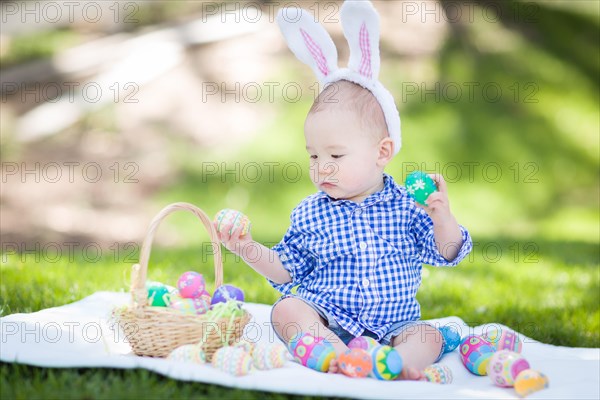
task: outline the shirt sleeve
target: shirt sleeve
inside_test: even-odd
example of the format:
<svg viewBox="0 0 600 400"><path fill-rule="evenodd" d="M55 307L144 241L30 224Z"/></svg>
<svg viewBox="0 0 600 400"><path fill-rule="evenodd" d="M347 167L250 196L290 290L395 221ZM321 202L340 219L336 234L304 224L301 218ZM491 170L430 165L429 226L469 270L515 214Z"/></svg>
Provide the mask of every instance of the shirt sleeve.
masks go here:
<svg viewBox="0 0 600 400"><path fill-rule="evenodd" d="M457 265L472 251L472 240L470 234L463 226L459 225L461 232L462 240L462 244L456 244L456 246L460 245L457 255L453 260L447 260L439 253L434 236L433 222L427 213L421 209L417 209L417 213L413 225L413 229L416 236L418 245L421 246L421 258L423 263L435 266L445 266L452 267Z"/></svg>
<svg viewBox="0 0 600 400"><path fill-rule="evenodd" d="M297 286L314 268L315 264L314 256L305 247L302 235L295 226L292 217L292 223L281 241L272 248L278 255L285 269L291 274L292 281L282 284L278 284L268 279L268 282L277 290L283 294L289 294L293 287Z"/></svg>

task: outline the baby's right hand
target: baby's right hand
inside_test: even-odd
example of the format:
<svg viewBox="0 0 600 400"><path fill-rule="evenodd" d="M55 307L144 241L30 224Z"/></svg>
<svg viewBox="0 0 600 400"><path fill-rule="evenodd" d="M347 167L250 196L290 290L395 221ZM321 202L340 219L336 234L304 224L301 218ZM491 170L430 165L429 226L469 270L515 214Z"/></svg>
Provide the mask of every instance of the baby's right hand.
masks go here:
<svg viewBox="0 0 600 400"><path fill-rule="evenodd" d="M239 255L246 244L252 242L252 237L250 231L250 221L238 211L230 210L222 210L215 218L213 224L220 240L229 251ZM239 215L243 217L240 224ZM235 224L236 220L239 223Z"/></svg>

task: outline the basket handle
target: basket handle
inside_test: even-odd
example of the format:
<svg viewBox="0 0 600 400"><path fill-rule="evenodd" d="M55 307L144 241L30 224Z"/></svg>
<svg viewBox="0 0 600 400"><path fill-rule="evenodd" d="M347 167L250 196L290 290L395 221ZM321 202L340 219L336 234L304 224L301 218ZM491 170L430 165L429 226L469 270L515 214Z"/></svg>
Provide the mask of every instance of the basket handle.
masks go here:
<svg viewBox="0 0 600 400"><path fill-rule="evenodd" d="M160 223L165 217L174 212L179 210L191 212L199 218L209 233L214 256L215 288L221 286L223 277L223 269L220 240L210 218L199 208L192 204L183 202L177 202L169 205L162 209L154 218L151 222L147 233L142 245L139 264L135 264L132 268L132 274L131 291L133 298L133 303L138 306L145 306L147 303L147 297L146 284L148 264L150 256L151 247L155 233Z"/></svg>

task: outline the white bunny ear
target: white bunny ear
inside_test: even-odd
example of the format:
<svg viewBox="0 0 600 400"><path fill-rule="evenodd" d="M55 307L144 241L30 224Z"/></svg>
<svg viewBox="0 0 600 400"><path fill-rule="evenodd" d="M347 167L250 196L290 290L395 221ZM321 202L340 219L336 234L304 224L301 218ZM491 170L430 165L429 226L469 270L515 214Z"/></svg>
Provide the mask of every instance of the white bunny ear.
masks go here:
<svg viewBox="0 0 600 400"><path fill-rule="evenodd" d="M379 16L370 1L346 1L342 4L340 15L344 34L348 42L350 49L350 57L348 65L349 69L358 73L365 78L370 79L377 80L379 75L380 65L379 43L380 31Z"/></svg>
<svg viewBox="0 0 600 400"><path fill-rule="evenodd" d="M307 11L303 9L292 7L287 7L279 10L277 17L277 22L282 32L289 47L300 61L308 65L313 71L321 83L327 82L330 75L338 69L337 60L337 50L331 38L322 25L315 21L313 15Z"/></svg>

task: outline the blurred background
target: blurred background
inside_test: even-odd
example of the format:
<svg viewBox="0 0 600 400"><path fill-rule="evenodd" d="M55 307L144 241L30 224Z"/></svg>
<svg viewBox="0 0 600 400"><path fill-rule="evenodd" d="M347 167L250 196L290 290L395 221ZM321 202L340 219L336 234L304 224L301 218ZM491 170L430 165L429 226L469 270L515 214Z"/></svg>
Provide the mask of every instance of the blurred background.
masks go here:
<svg viewBox="0 0 600 400"><path fill-rule="evenodd" d="M270 246L279 241L286 229L292 208L315 190L310 182L302 132L304 118L319 89L309 68L296 60L283 41L273 17L281 6L300 4L312 12L332 36L338 48L340 65L345 67L349 52L339 24L340 1L267 2L168 1L3 2L0 46L2 183L0 192L2 247L5 277L26 253L41 253L41 259L64 259L70 250L90 260L89 249L129 266L152 218L165 204L177 201L193 202L211 215L223 208L239 208L252 219L254 238ZM599 2L591 1L387 1L373 2L381 17L381 80L394 95L402 118L403 149L386 170L400 182L413 170L442 173L448 182L451 204L457 219L471 231L476 247L465 268L480 280L468 285L466 275L454 281L456 297L486 292L486 282L497 281L535 267L527 281L536 286L547 272L558 289L566 285L570 291L541 298L541 307L582 309L588 338L598 342L598 270L600 254ZM160 231L156 244L169 250L196 247L203 230L190 217L176 215ZM248 292L252 301L273 301L277 294L255 275L252 279L262 282ZM452 300L437 296L432 282L429 317L438 316L433 305ZM6 303L14 281L4 279L3 296ZM426 268L424 286L435 280ZM491 301L472 307L482 313ZM580 293L582 300L570 303L572 293ZM225 272L234 281L238 272Z"/></svg>

